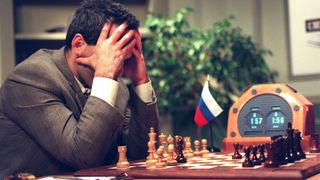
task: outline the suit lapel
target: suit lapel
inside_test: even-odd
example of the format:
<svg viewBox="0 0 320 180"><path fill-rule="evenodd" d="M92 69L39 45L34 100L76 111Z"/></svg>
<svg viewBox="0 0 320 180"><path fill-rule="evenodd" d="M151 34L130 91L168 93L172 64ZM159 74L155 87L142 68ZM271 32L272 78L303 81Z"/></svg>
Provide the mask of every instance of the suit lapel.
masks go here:
<svg viewBox="0 0 320 180"><path fill-rule="evenodd" d="M74 93L72 93L74 96L80 109L81 110L82 110L86 102L87 98L82 92L74 76L69 68L65 55L65 49L64 47L57 51L56 50L54 55L53 53L53 60L58 68L62 73L67 80Z"/></svg>

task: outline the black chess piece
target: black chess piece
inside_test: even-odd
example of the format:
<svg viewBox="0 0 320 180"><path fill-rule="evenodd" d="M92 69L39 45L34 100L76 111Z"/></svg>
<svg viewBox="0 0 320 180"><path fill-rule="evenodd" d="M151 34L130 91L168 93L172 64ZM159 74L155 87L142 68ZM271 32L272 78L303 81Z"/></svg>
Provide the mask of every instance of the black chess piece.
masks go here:
<svg viewBox="0 0 320 180"><path fill-rule="evenodd" d="M303 150L301 144L301 132L299 130L295 130L294 133L295 145L297 154L300 159L305 159L306 157L306 155Z"/></svg>
<svg viewBox="0 0 320 180"><path fill-rule="evenodd" d="M257 156L258 148L256 145L253 145L252 148L252 160L255 166L256 165L261 165L261 161L260 160Z"/></svg>
<svg viewBox="0 0 320 180"><path fill-rule="evenodd" d="M279 165L284 165L288 163L286 157L287 144L286 141L285 136L280 136L274 141L276 142L277 152L276 152Z"/></svg>
<svg viewBox="0 0 320 180"><path fill-rule="evenodd" d="M183 152L183 142L184 144L183 139L181 136L178 136L176 139L177 143L176 141L177 147L177 158L176 156L177 163L186 163L187 161L186 157L184 157Z"/></svg>
<svg viewBox="0 0 320 180"><path fill-rule="evenodd" d="M265 152L265 145L263 144L261 144L258 146L259 150L259 158L261 163L264 163L266 161Z"/></svg>
<svg viewBox="0 0 320 180"><path fill-rule="evenodd" d="M245 159L243 163L242 162L242 167L254 167L254 163L253 162L250 158L251 152L250 154L251 150L251 147L246 147L244 150L245 155Z"/></svg>
<svg viewBox="0 0 320 180"><path fill-rule="evenodd" d="M286 139L287 148L286 146L286 160L288 163L292 163L296 160L295 159L293 155L293 148L294 144L293 139L293 133L292 124L290 123L288 123L288 128L286 130L287 134Z"/></svg>
<svg viewBox="0 0 320 180"><path fill-rule="evenodd" d="M236 142L232 145L234 145L234 154L232 155L232 159L242 159L242 155L239 153L239 149L242 149L242 145L241 145L237 142Z"/></svg>
<svg viewBox="0 0 320 180"><path fill-rule="evenodd" d="M319 153L320 151L319 142L319 138L318 134L311 134L310 148L309 151L311 153Z"/></svg>
<svg viewBox="0 0 320 180"><path fill-rule="evenodd" d="M279 164L277 160L277 156L275 152L276 152L276 144L273 140L271 143L267 143L266 145L267 153L267 158L264 164L264 167L269 168L274 168L279 167Z"/></svg>

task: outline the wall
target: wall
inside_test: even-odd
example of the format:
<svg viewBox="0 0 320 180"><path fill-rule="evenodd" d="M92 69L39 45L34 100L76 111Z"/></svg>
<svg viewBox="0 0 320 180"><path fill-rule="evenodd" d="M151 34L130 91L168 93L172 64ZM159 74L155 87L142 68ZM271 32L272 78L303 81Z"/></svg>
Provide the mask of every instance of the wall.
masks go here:
<svg viewBox="0 0 320 180"><path fill-rule="evenodd" d="M278 82L288 83L305 95L313 102L320 103L320 80L313 78L307 78L291 79L289 69L288 29L287 4L286 0L195 0L161 0L161 2L157 0L150 0L148 11L162 12L166 15L172 15L178 9L182 7L189 6L194 7L194 13L189 17L191 25L203 28L207 28L211 26L213 22L220 20L232 14L236 17L234 24L239 26L243 29L245 33L251 35L255 41L262 46L269 49L273 52L273 57L269 57L267 62L271 68L277 70L279 74ZM12 9L12 0L0 0L0 7L0 41L0 84L14 65L14 55ZM36 11L31 11L29 6L21 8L20 11L28 14L24 16L17 14L23 18L30 17L29 26L24 23L29 21L22 21L17 28L17 32L26 31L37 31L52 27L50 25L60 25L67 22L70 15L74 7L69 7L59 8L59 12L68 15L62 18L58 18L54 16L49 20L40 20L37 18L48 15L43 14L39 16L32 14ZM133 11L143 18L147 11L138 7L133 7ZM57 8L53 6L51 10L43 10L42 6L38 12L42 13L46 12L50 13ZM40 22L43 26L37 26ZM36 27L42 27L37 29L32 29ZM31 7L37 9L38 7Z"/></svg>
<svg viewBox="0 0 320 180"><path fill-rule="evenodd" d="M13 30L13 26L12 5L12 1L10 0L1 0L0 3L0 17L6 17L4 18L0 18L0 85L11 70L14 66L14 55Z"/></svg>
<svg viewBox="0 0 320 180"><path fill-rule="evenodd" d="M273 52L273 56L266 59L269 67L279 72L279 76L276 82L283 83L287 83L299 91L306 96L314 103L320 103L320 79L315 77L311 78L306 77L300 78L292 78L289 69L290 64L289 59L289 51L287 1L285 0L230 0L188 0L172 1L168 0L168 14L173 15L176 10L183 7L190 6L194 9L194 13L189 16L190 22L192 26L204 28L205 29L210 27L214 22L227 17L233 14L236 18L233 24L242 28L245 33L252 36L255 42L265 48L269 49Z"/></svg>

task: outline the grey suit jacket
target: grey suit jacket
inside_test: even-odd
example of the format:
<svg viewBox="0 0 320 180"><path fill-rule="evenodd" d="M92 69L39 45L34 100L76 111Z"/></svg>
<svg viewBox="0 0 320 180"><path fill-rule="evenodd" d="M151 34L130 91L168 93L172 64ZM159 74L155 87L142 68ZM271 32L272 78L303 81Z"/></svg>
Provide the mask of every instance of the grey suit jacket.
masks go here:
<svg viewBox="0 0 320 180"><path fill-rule="evenodd" d="M117 145L127 145L129 159L144 159L147 153L148 132L151 125L158 131L158 113L155 97L154 102L146 104L131 90L124 83L120 84L116 105L113 106L96 97L91 96L85 97L81 91L73 75L69 69L65 57L64 48L57 50L40 50L16 67L1 86L0 95L0 179L5 175L21 172L29 172L39 176L109 164L117 162Z"/></svg>

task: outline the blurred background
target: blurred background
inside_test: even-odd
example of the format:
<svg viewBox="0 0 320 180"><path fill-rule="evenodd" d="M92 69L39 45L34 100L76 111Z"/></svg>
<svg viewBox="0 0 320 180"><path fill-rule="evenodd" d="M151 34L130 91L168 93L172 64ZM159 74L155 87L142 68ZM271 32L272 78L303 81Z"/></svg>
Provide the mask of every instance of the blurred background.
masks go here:
<svg viewBox="0 0 320 180"><path fill-rule="evenodd" d="M314 47L314 51L304 56L298 53L301 47L294 45L300 42L294 38L301 36L294 26L296 21L300 21L299 14L305 14L312 11L305 7L297 8L298 0L258 0L117 0L127 7L136 15L141 22L140 30L143 36L145 54L152 79L159 98L159 104L161 115L161 131L167 134L177 134L194 138L204 137L209 138L209 126L196 127L193 121L194 113L204 80L208 73L211 77L210 84L211 92L225 111L212 125L215 143L219 148L226 131L228 109L247 87L257 83L286 83L300 92L314 104L317 130L319 133L320 113L320 68L317 57L319 45L317 40L320 36L315 32L312 37L314 41L307 42ZM4 81L9 72L32 53L41 48L58 48L64 45L65 31L74 11L79 4L80 0L0 0L0 84ZM316 20L319 16L312 15Z"/></svg>

